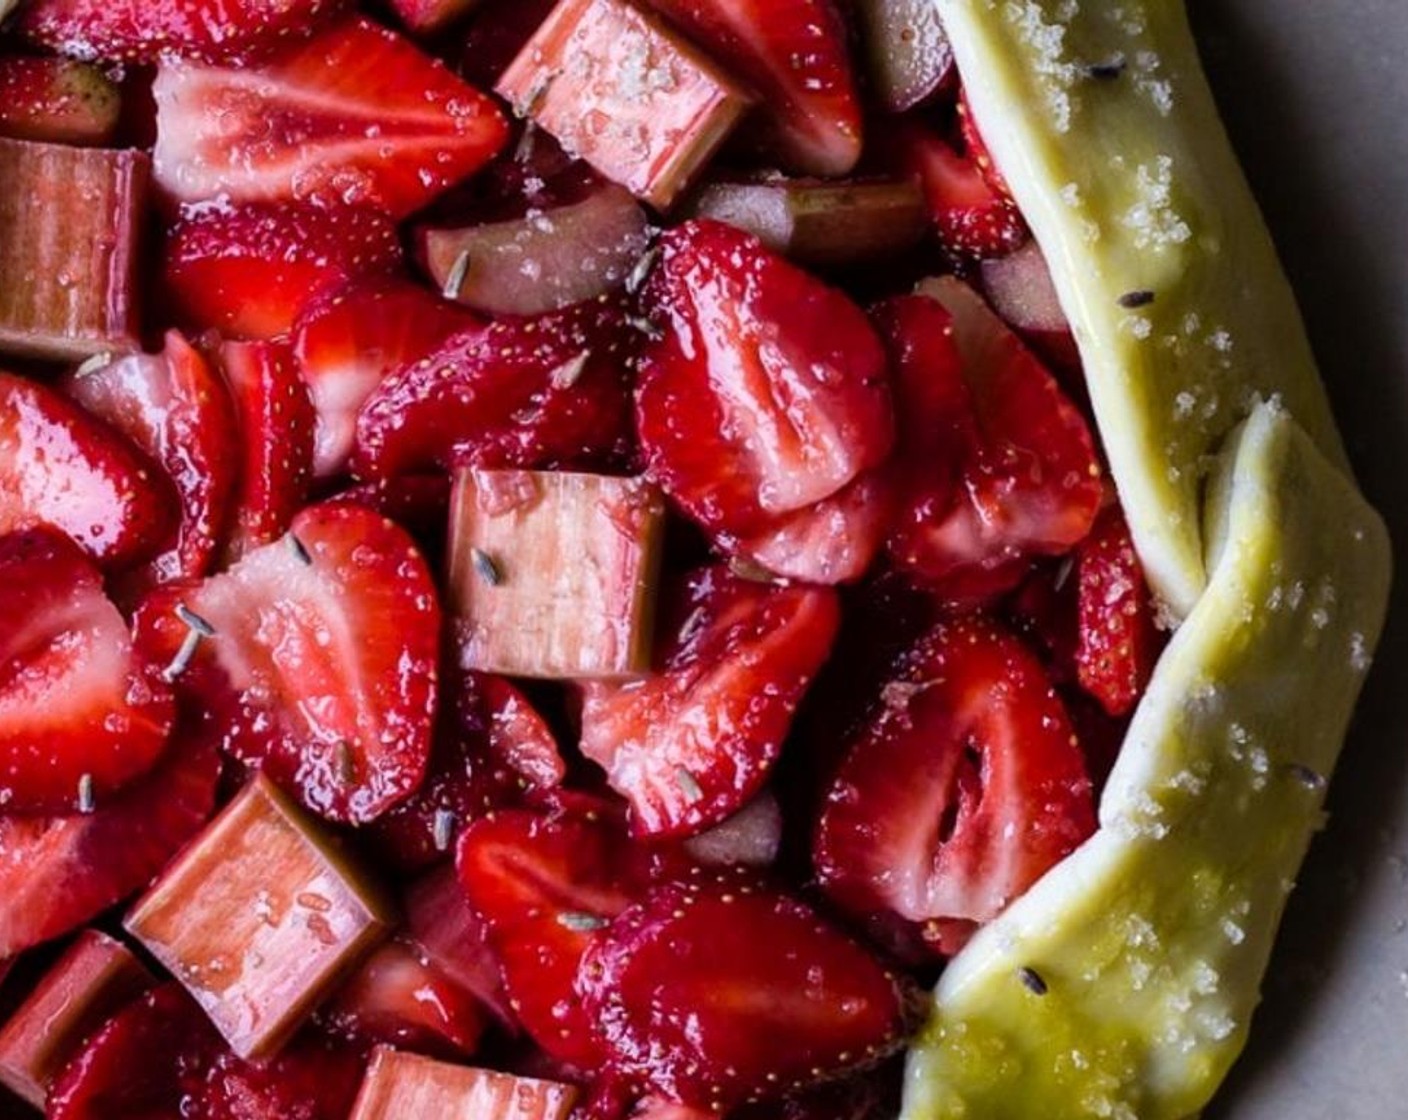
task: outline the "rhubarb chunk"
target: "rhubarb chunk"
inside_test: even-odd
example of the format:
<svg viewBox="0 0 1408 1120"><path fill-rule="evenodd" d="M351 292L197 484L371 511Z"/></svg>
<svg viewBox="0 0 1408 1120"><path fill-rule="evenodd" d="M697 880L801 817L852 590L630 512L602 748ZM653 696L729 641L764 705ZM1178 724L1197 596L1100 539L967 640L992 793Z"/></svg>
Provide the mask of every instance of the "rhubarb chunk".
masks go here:
<svg viewBox="0 0 1408 1120"><path fill-rule="evenodd" d="M94 150L0 138L0 278L0 351L58 361L81 360L102 352L130 352L139 348L136 298L141 226L150 173L150 158L141 152Z"/></svg>
<svg viewBox="0 0 1408 1120"><path fill-rule="evenodd" d="M559 140L566 149L588 161L602 173L660 209L667 209L735 127L751 100L742 87L666 25L621 0L562 0L501 78L497 88L521 117L529 117Z"/></svg>
<svg viewBox="0 0 1408 1120"><path fill-rule="evenodd" d="M664 517L664 501L657 489L643 480L556 472L469 470L458 475L452 514L450 584L459 618L458 631L462 663L467 668L516 676L553 679L620 678L648 671L654 595Z"/></svg>
<svg viewBox="0 0 1408 1120"><path fill-rule="evenodd" d="M152 985L152 976L125 946L104 934L90 930L82 933L0 1031L0 1082L36 1108L43 1109L50 1084L86 1037L117 1011Z"/></svg>
<svg viewBox="0 0 1408 1120"><path fill-rule="evenodd" d="M581 201L547 211L531 210L521 218L456 229L427 229L421 234L421 256L443 295L489 314L537 315L601 296L622 284L649 244L646 214L625 189L610 183Z"/></svg>
<svg viewBox="0 0 1408 1120"><path fill-rule="evenodd" d="M126 927L190 991L237 1054L257 1059L276 1051L315 1006L384 935L391 921L382 900L327 836L263 776L257 776L160 879L127 916Z"/></svg>
<svg viewBox="0 0 1408 1120"><path fill-rule="evenodd" d="M915 181L830 182L781 178L752 183L717 183L702 191L691 207L692 215L722 221L758 236L768 247L801 263L820 266L845 265L893 256L917 245L928 229L924 195Z"/></svg>
<svg viewBox="0 0 1408 1120"><path fill-rule="evenodd" d="M574 1086L447 1064L381 1047L374 1053L350 1120L403 1120L408 1117L455 1117L459 1120L567 1120L579 1092Z"/></svg>

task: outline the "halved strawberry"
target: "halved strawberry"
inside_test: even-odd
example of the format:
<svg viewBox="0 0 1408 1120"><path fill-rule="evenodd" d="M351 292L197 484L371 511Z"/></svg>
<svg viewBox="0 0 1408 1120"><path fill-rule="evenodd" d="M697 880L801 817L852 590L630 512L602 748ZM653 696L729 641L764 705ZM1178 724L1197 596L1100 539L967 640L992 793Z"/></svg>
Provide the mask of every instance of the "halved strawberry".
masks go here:
<svg viewBox="0 0 1408 1120"><path fill-rule="evenodd" d="M852 583L864 576L883 547L894 511L894 473L883 468L864 473L836 494L806 508L780 518L770 529L736 543L737 554L782 578L823 585Z"/></svg>
<svg viewBox="0 0 1408 1120"><path fill-rule="evenodd" d="M440 619L434 586L424 561L403 531L370 511L350 504L332 503L308 508L295 518L287 537L246 554L231 570L192 587L164 589L143 604L136 620L141 646L175 659L192 634L203 635L183 657L178 686L199 703L204 732L241 761L259 767L311 809L333 820L364 824L385 812L418 789L426 770L435 705Z"/></svg>
<svg viewBox="0 0 1408 1120"><path fill-rule="evenodd" d="M113 796L97 800L92 813L47 818L0 815L0 960L76 928L148 883L213 813L220 765L217 753L178 732L169 750L147 776Z"/></svg>
<svg viewBox="0 0 1408 1120"><path fill-rule="evenodd" d="M833 496L864 471L877 466L891 450L894 428L884 351L863 313L845 296L767 250L757 238L715 221L693 221L669 231L659 242L661 257L643 292L644 304L664 335L644 348L636 404L638 430L649 472L692 518L714 533L746 538L775 529L779 519Z"/></svg>
<svg viewBox="0 0 1408 1120"><path fill-rule="evenodd" d="M890 541L891 557L908 573L955 601L978 600L1016 585L1033 557L1065 553L1088 534L1104 498L1104 486L1092 435L1084 419L1039 361L968 286L950 276L923 284L922 295L938 300L951 317L951 342L935 334L939 316L909 305L889 324L904 411L911 419L900 469L911 473L911 491ZM952 368L955 344L972 411L965 416Z"/></svg>
<svg viewBox="0 0 1408 1120"><path fill-rule="evenodd" d="M758 146L790 170L803 174L836 177L847 175L860 157L862 142L862 111L849 50L848 31L842 12L833 0L647 0L651 4L732 71L752 84L758 93L763 127Z"/></svg>
<svg viewBox="0 0 1408 1120"><path fill-rule="evenodd" d="M166 241L162 281L175 314L197 330L212 329L241 338L267 339L290 331L304 308L315 298L362 275L391 271L401 262L402 252L394 223L376 211L342 206L321 207L305 203L285 202L190 210L171 228Z"/></svg>
<svg viewBox="0 0 1408 1120"><path fill-rule="evenodd" d="M1066 712L1036 657L1017 639L981 615L939 625L913 647L899 663L837 772L817 825L814 856L818 878L833 899L862 916L890 911L909 921L925 924L926 934L941 952L955 952L976 926L990 920L1095 830L1095 815L1089 780Z"/></svg>
<svg viewBox="0 0 1408 1120"><path fill-rule="evenodd" d="M630 359L635 339L622 305L613 301L593 301L532 318L508 318L453 336L428 357L401 368L384 381L363 406L357 421L357 444L351 467L358 476L374 479L427 470L467 466L536 468L618 459L628 450L630 438Z"/></svg>
<svg viewBox="0 0 1408 1120"><path fill-rule="evenodd" d="M0 534L44 524L62 530L107 569L118 569L142 562L163 544L174 525L172 494L160 471L116 432L55 391L30 380L0 370Z"/></svg>
<svg viewBox="0 0 1408 1120"><path fill-rule="evenodd" d="M561 784L566 769L550 729L517 688L504 678L454 669L447 674L441 696L440 720L427 778L413 796L374 823L370 831L378 856L391 862L399 871L415 871L451 853L460 829L491 810L520 803L527 788L547 789Z"/></svg>
<svg viewBox="0 0 1408 1120"><path fill-rule="evenodd" d="M1125 519L1117 506L1108 508L1077 552L1079 618L1079 636L1075 659L1079 683L1114 717L1128 714L1141 697L1155 666L1162 643L1155 621L1154 604Z"/></svg>
<svg viewBox="0 0 1408 1120"><path fill-rule="evenodd" d="M481 327L479 316L419 285L399 278L369 277L330 292L304 309L295 326L294 346L300 372L307 385L317 417L313 467L317 478L341 474L353 449L357 411L387 375L434 352L452 336Z"/></svg>
<svg viewBox="0 0 1408 1120"><path fill-rule="evenodd" d="M683 1102L722 1111L759 1095L778 1095L855 1067L872 1064L902 1045L909 1025L902 983L865 949L806 905L757 882L749 873L728 872L663 887L615 919L583 956L576 986L614 1074Z"/></svg>
<svg viewBox="0 0 1408 1120"><path fill-rule="evenodd" d="M278 1056L262 1064L240 1060L228 1049L193 1000L174 982L153 990L128 1006L91 1037L53 1085L46 1114L53 1120L176 1120L193 1116L206 1120L345 1120L352 1108L364 1065L354 1052L313 1035L303 1035Z"/></svg>
<svg viewBox="0 0 1408 1120"><path fill-rule="evenodd" d="M84 62L48 57L0 56L0 136L68 144L101 146L111 139L117 127L121 108L121 98L118 88L102 71Z"/></svg>
<svg viewBox="0 0 1408 1120"><path fill-rule="evenodd" d="M226 555L232 560L277 538L285 532L307 497L310 481L316 419L306 387L299 377L291 350L282 342L229 342L220 347L219 361L235 404L240 440L239 480Z"/></svg>
<svg viewBox="0 0 1408 1120"><path fill-rule="evenodd" d="M341 0L243 0L233 4L225 0L30 0L16 16L16 29L31 42L82 59L148 63L166 55L189 55L218 60L250 57L296 37L307 35L327 13L337 7Z"/></svg>
<svg viewBox="0 0 1408 1120"><path fill-rule="evenodd" d="M255 68L222 68L181 61L164 61L154 87L158 108L158 138L154 153L156 181L173 197L184 202L223 199L238 203L292 199L376 208L400 219L485 165L506 142L509 127L492 101L400 35L360 16L343 22Z"/></svg>
<svg viewBox="0 0 1408 1120"><path fill-rule="evenodd" d="M1018 248L1029 239L1028 229L1010 197L998 192L989 182L973 157L962 155L937 134L913 120L891 121L885 147L895 168L919 177L940 242L951 253L959 257L982 258L1002 256Z"/></svg>
<svg viewBox="0 0 1408 1120"><path fill-rule="evenodd" d="M150 769L166 746L176 712L170 689L134 650L126 622L104 592L101 573L73 542L48 528L0 536L0 720L0 808L10 812L61 813L91 810L97 803Z"/></svg>
<svg viewBox="0 0 1408 1120"><path fill-rule="evenodd" d="M123 433L164 468L180 500L181 521L165 550L141 568L122 574L119 582L125 599L133 599L166 582L203 576L214 560L228 523L238 482L239 438L233 404L225 384L204 357L178 333L168 332L162 355L132 355L95 371L72 374L63 384L69 396Z"/></svg>
<svg viewBox="0 0 1408 1120"><path fill-rule="evenodd" d="M319 1021L365 1048L382 1044L448 1057L473 1054L488 1024L488 1013L479 1001L425 959L414 947L399 939L381 946L357 969L319 1014Z"/></svg>
<svg viewBox="0 0 1408 1120"><path fill-rule="evenodd" d="M633 831L638 835L679 835L699 832L733 815L759 791L777 758L804 692L828 655L839 624L839 603L830 589L775 586L745 581L716 566L695 572L666 600L654 675L622 684L595 683L583 686L581 751L606 769L609 782L631 803Z"/></svg>
<svg viewBox="0 0 1408 1120"><path fill-rule="evenodd" d="M671 849L660 852L632 841L609 812L545 814L511 809L473 822L462 834L457 853L458 876L471 905L487 923L489 940L501 963L505 985L513 1011L537 1043L553 1057L586 1070L597 1068L602 1056L593 1035L592 1023L572 988L581 957L601 929L636 900L662 874L683 870L682 857Z"/></svg>

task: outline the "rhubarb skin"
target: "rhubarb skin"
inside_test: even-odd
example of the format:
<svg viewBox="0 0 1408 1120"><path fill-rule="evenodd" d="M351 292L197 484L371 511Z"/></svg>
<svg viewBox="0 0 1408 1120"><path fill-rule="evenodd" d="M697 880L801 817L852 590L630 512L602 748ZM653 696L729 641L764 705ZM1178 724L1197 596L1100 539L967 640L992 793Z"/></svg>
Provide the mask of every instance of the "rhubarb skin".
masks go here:
<svg viewBox="0 0 1408 1120"><path fill-rule="evenodd" d="M520 117L530 118L560 141L561 145L660 210L668 209L741 120L752 99L746 91L670 27L621 0L562 0L500 79L497 89Z"/></svg>
<svg viewBox="0 0 1408 1120"><path fill-rule="evenodd" d="M405 1120L412 1117L455 1117L459 1120L568 1120L579 1092L574 1086L438 1062L385 1047L375 1050L350 1120Z"/></svg>
<svg viewBox="0 0 1408 1120"><path fill-rule="evenodd" d="M88 149L0 138L0 250L0 351L43 360L79 361L100 353L126 353L140 349L137 297L142 226L150 180L150 159L144 152Z"/></svg>
<svg viewBox="0 0 1408 1120"><path fill-rule="evenodd" d="M457 613L461 660L465 668L513 676L549 679L618 679L647 672L665 507L661 493L645 480L559 472L467 470L457 476L451 524L450 586Z"/></svg>
<svg viewBox="0 0 1408 1120"><path fill-rule="evenodd" d="M240 1057L257 1060L275 1052L322 1000L385 937L394 919L377 889L364 880L318 823L299 810L267 779L259 774L169 868L126 918L126 927L189 991Z"/></svg>
<svg viewBox="0 0 1408 1120"><path fill-rule="evenodd" d="M850 265L893 257L917 246L926 234L929 222L925 201L917 182L910 180L867 180L831 182L822 180L776 178L753 182L714 183L702 190L689 206L690 215L725 222L758 236L770 248L802 264L821 267Z"/></svg>
<svg viewBox="0 0 1408 1120"><path fill-rule="evenodd" d="M86 1037L128 1002L152 987L153 977L128 948L116 940L92 929L82 932L0 1031L0 1082L37 1109L44 1109L49 1086Z"/></svg>

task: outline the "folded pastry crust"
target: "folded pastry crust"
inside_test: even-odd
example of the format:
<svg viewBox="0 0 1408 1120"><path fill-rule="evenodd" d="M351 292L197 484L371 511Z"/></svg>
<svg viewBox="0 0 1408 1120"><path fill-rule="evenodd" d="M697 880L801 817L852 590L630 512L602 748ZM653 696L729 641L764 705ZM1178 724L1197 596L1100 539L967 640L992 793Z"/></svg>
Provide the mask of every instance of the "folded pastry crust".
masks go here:
<svg viewBox="0 0 1408 1120"><path fill-rule="evenodd" d="M1293 296L1213 105L1180 0L937 0L977 123L1046 257L1081 350L1098 424L1140 556L1172 619L1184 620L1158 666L1101 803L1099 832L986 929L951 963L936 992L931 1021L910 1054L904 1118L1184 1120L1205 1106L1243 1045L1286 896L1321 815L1325 789L1384 619L1391 570L1387 532L1352 480Z"/></svg>

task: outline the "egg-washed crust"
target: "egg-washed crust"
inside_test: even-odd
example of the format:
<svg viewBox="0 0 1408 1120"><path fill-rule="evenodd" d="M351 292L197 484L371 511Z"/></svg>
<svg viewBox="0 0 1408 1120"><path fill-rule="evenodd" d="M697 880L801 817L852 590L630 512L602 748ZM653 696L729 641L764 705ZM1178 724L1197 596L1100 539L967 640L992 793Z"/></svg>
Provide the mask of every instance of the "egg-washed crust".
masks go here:
<svg viewBox="0 0 1408 1120"><path fill-rule="evenodd" d="M1293 297L1212 102L1180 0L937 0L978 126L1044 252L1079 343L1100 430L1140 556L1171 617L1185 620L1158 666L1101 803L1101 830L976 938L943 975L929 1023L910 1054L904 1120L1185 1120L1206 1105L1243 1046L1286 897L1322 813L1323 795L1386 613L1391 555L1384 525L1355 488Z"/></svg>

